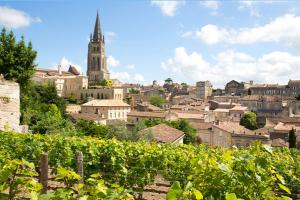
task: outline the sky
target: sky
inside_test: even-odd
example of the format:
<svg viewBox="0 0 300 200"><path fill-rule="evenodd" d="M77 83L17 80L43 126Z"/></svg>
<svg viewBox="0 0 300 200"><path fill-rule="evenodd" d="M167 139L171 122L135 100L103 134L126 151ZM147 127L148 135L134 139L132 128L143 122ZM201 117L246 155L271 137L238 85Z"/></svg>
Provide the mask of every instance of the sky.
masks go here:
<svg viewBox="0 0 300 200"><path fill-rule="evenodd" d="M300 79L300 1L259 0L237 1L226 0L218 1L185 0L177 1L133 0L116 0L110 1L94 0L34 0L4 1L0 0L0 28L5 27L13 30L18 39L23 35L27 41L31 41L38 54L36 61L37 66L41 68L55 68L60 63L66 70L70 64L77 66L85 75L86 71L87 50L90 33L93 32L97 10L99 11L101 28L106 40L106 52L111 78L116 78L125 83L134 83L149 84L156 79L160 84L168 77L179 83L183 82L194 85L197 81L210 80L215 88L222 87L231 80L243 81L247 82L251 80L257 83L273 83L286 84L289 79Z"/></svg>

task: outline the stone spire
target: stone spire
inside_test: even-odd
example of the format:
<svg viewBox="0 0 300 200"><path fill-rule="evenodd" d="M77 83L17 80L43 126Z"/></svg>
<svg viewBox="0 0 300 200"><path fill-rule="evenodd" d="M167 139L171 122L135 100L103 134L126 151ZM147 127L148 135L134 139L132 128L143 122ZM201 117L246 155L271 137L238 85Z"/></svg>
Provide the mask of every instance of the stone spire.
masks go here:
<svg viewBox="0 0 300 200"><path fill-rule="evenodd" d="M101 37L102 33L101 35L100 21L98 11L97 9L97 13L95 25L93 37L93 41L100 41L101 39Z"/></svg>

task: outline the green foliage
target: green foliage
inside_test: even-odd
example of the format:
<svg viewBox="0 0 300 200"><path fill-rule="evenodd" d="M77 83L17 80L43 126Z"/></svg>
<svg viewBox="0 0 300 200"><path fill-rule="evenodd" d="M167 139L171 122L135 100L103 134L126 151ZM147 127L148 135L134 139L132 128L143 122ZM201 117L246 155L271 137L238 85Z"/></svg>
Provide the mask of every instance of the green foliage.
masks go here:
<svg viewBox="0 0 300 200"><path fill-rule="evenodd" d="M67 100L69 103L74 104L78 104L78 102L77 98L73 95L72 95L68 97ZM83 100L83 99L82 98L82 100Z"/></svg>
<svg viewBox="0 0 300 200"><path fill-rule="evenodd" d="M274 148L257 143L252 147L241 149L236 148L230 149L211 148L204 146L162 144L139 142L120 142L116 140L101 140L91 137L83 137L54 135L20 134L0 132L0 166L8 162L6 160L21 159L31 160L37 165L39 161L39 157L42 152L48 152L49 165L55 167L61 166L65 168L76 170L76 164L74 159L76 151L82 151L84 158L85 179L88 184L92 184L102 180L111 188L113 184L117 184L124 188L131 188L137 191L142 191L145 186L154 180L158 173L171 182L179 181L180 186L171 188L180 191L175 194L176 199L200 198L202 194L203 199L231 199L235 197L243 199L261 199L274 200L279 198L288 199L289 193L299 193L300 177L300 153L298 149ZM81 191L76 177L66 171L65 176L71 176L70 185L72 189L68 191ZM94 174L99 172L100 168L100 173L89 183L88 179Z"/></svg>
<svg viewBox="0 0 300 200"><path fill-rule="evenodd" d="M150 104L154 105L155 106L161 107L162 106L166 103L168 102L162 97L160 96L151 96L149 100Z"/></svg>
<svg viewBox="0 0 300 200"><path fill-rule="evenodd" d="M30 129L32 129L34 133L41 133L43 134L57 131L61 132L66 130L70 128L70 124L66 118L65 111L66 105L66 101L62 98L57 95L57 91L55 86L43 83L45 84L29 84L26 90L21 91L21 112L22 114L21 119L21 123L29 125Z"/></svg>
<svg viewBox="0 0 300 200"><path fill-rule="evenodd" d="M255 113L253 112L246 112L243 117L242 117L240 121L240 125L241 125L251 130L254 130L258 128L257 122L257 118Z"/></svg>
<svg viewBox="0 0 300 200"><path fill-rule="evenodd" d="M289 144L289 148L296 148L296 131L293 127L293 129L289 131L289 140L288 138Z"/></svg>
<svg viewBox="0 0 300 200"><path fill-rule="evenodd" d="M15 199L16 195L23 191L21 189L25 190L30 193L32 198L33 197L37 195L37 194L42 188L41 184L37 183L37 181L33 177L38 175L35 171L35 169L34 164L30 163L23 159L21 160L16 159L14 160L6 160L6 161L2 166L1 164L0 175L0 196L1 200L5 196L7 196L3 194L7 189L8 191L7 199Z"/></svg>
<svg viewBox="0 0 300 200"><path fill-rule="evenodd" d="M30 41L26 46L24 37L23 36L19 42L17 42L13 32L7 33L3 27L0 37L0 74L3 74L5 79L12 80L16 80L20 85L21 89L25 89L30 82L31 82L31 78L35 71L35 63L34 63L37 53L33 49Z"/></svg>
<svg viewBox="0 0 300 200"><path fill-rule="evenodd" d="M111 80L107 80L103 79L105 80L97 81L96 85L108 87L112 87L113 85L113 81Z"/></svg>
<svg viewBox="0 0 300 200"><path fill-rule="evenodd" d="M138 89L130 88L129 91L130 94L139 94L140 92Z"/></svg>
<svg viewBox="0 0 300 200"><path fill-rule="evenodd" d="M110 138L112 137L112 133L111 129L107 126L95 123L94 121L83 120L79 120L76 124L75 126L77 130L81 133L82 133L87 136L90 136L102 138Z"/></svg>
<svg viewBox="0 0 300 200"><path fill-rule="evenodd" d="M163 123L169 126L177 129L184 132L185 136L184 137L184 144L194 144L196 141L196 129L193 128L190 124L190 123L185 120L180 119L178 120L173 121L169 121L158 119L149 119L151 120L146 120L139 122L142 123L147 127L150 127Z"/></svg>
<svg viewBox="0 0 300 200"><path fill-rule="evenodd" d="M168 78L165 80L165 84L172 84L173 82L174 81L170 78Z"/></svg>

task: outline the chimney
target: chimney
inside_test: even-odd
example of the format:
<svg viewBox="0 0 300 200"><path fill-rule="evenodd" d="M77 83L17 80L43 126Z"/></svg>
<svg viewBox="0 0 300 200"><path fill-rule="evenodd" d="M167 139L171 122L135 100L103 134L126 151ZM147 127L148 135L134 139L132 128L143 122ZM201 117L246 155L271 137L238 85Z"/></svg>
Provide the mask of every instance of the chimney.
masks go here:
<svg viewBox="0 0 300 200"><path fill-rule="evenodd" d="M58 65L58 74L61 75L62 75L62 69L61 65Z"/></svg>

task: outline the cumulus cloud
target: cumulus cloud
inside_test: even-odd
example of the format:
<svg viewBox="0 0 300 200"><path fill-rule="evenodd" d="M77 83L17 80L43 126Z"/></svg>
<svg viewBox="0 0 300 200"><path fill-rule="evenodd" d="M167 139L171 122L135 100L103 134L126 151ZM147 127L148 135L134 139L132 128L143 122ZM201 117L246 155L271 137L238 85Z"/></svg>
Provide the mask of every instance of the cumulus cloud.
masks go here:
<svg viewBox="0 0 300 200"><path fill-rule="evenodd" d="M168 72L188 82L192 83L201 80L211 80L215 87L224 87L225 83L233 79L240 81L245 81L254 80L255 82L266 83L277 83L285 84L290 79L297 79L300 75L298 68L300 65L300 57L292 55L286 52L274 51L257 58L242 52L237 52L233 50L229 50L219 53L215 58L214 63L210 63L203 58L201 54L196 52L188 53L184 47L179 47L175 49L174 56L161 63L161 67Z"/></svg>
<svg viewBox="0 0 300 200"><path fill-rule="evenodd" d="M28 26L35 22L36 23L40 23L42 20L39 18L33 18L25 12L11 8L3 6L0 6L0 25L1 25L8 28L19 28Z"/></svg>
<svg viewBox="0 0 300 200"><path fill-rule="evenodd" d="M154 0L152 0L151 3L153 5L159 7L162 12L165 16L174 16L176 12L177 9L181 6L185 4L185 2L184 0L176 1Z"/></svg>
<svg viewBox="0 0 300 200"><path fill-rule="evenodd" d="M234 44L248 44L262 42L279 42L292 47L300 49L300 17L292 14L287 14L277 18L269 23L261 26L257 26L249 28L231 29L227 29L210 24L204 26L198 30L194 32L194 35L200 39L203 42L207 44L215 44L220 42L224 42Z"/></svg>
<svg viewBox="0 0 300 200"><path fill-rule="evenodd" d="M207 44L215 44L222 41L226 40L229 34L227 30L220 28L215 25L210 24L205 26L204 26L199 30L195 32L196 37L197 37L202 41Z"/></svg>
<svg viewBox="0 0 300 200"><path fill-rule="evenodd" d="M119 60L118 60L112 56L108 56L107 61L108 66L111 67L116 67L120 65L120 64Z"/></svg>
<svg viewBox="0 0 300 200"><path fill-rule="evenodd" d="M113 79L117 79L124 83L144 83L145 81L145 77L144 79L143 75L137 73L135 74L131 74L127 72L113 72L112 70L111 74L111 78Z"/></svg>

